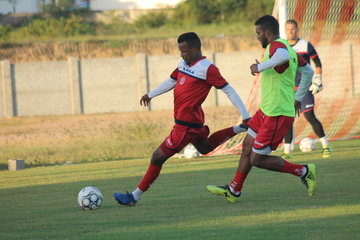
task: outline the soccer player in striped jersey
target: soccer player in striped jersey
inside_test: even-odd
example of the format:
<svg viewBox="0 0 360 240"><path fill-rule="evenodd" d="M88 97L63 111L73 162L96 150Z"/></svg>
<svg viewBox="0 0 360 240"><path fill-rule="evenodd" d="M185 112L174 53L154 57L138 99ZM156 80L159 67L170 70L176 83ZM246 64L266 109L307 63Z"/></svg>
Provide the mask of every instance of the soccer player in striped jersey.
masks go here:
<svg viewBox="0 0 360 240"><path fill-rule="evenodd" d="M322 90L322 67L320 59L313 45L308 41L304 39L299 38L299 34L298 25L296 21L291 19L286 22L285 26L285 30L288 42L292 48L310 64L310 59L312 59L315 65L315 74L312 80L312 83L309 89L305 95L301 106L301 110L304 115L306 119L311 125L314 131L318 137L322 145L323 149L323 158L327 158L331 156L331 149L321 123L316 117L314 111L314 95ZM291 127L287 133L284 139L285 140L284 147L284 154L281 156L288 161L291 157L291 151L292 153L291 143L293 139L293 127ZM297 73L295 81L295 88L297 91L301 78L301 73Z"/></svg>
<svg viewBox="0 0 360 240"><path fill-rule="evenodd" d="M266 48L262 63L257 62L249 67L252 74L261 73L261 101L260 108L248 123L249 128L246 136L243 142L243 149L235 175L230 185L220 186L208 185L207 189L211 192L217 195L223 196L232 203L237 202L240 196L245 179L253 166L279 172L288 173L300 177L302 181L308 189L308 194L310 197L314 195L316 188L316 166L312 164L303 165L291 163L278 156L269 155L282 141L286 133L293 123L296 113L299 114L302 99L307 91L314 72L310 65L293 50L286 40L280 38L279 33L279 23L273 16L265 15L255 22L257 38L261 44L263 48ZM303 74L298 90L295 95L294 85L294 81L297 70Z"/></svg>
<svg viewBox="0 0 360 240"><path fill-rule="evenodd" d="M163 82L160 86L143 96L140 100L141 105L147 106L154 97L169 91L173 89L174 101L174 114L175 124L171 132L157 149L153 153L149 167L136 189L131 193L114 193L114 198L122 205L134 206L140 199L143 193L146 192L159 175L163 165L168 158L181 151L187 144L192 143L201 154L206 154L213 150L225 141L239 133L247 131L247 123L250 117L240 97L236 92L221 75L218 68L207 59L201 52L201 41L195 32L189 32L179 36L177 40L182 59L176 68L167 80ZM201 106L210 91L211 87L215 87L223 91L242 116L243 122L239 125L218 131L209 136L209 130L208 126L204 125L204 113Z"/></svg>

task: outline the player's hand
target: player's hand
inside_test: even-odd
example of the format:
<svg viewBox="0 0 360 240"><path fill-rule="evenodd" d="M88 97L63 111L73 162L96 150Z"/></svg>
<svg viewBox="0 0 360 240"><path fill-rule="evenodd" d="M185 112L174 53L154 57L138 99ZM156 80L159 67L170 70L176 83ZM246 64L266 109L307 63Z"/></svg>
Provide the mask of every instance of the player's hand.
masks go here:
<svg viewBox="0 0 360 240"><path fill-rule="evenodd" d="M248 118L243 120L242 123L242 124L247 125L249 121L251 118L251 117Z"/></svg>
<svg viewBox="0 0 360 240"><path fill-rule="evenodd" d="M249 126L248 127L248 123L251 118L251 117L248 118L243 120L241 124L240 123L240 127L244 129L244 132L248 130Z"/></svg>
<svg viewBox="0 0 360 240"><path fill-rule="evenodd" d="M301 109L301 102L300 102L296 100L295 101L295 115L299 117L300 117Z"/></svg>
<svg viewBox="0 0 360 240"><path fill-rule="evenodd" d="M148 94L145 94L145 96L144 94L140 100L140 105L142 105L146 107L147 106L149 106L151 99L152 98L149 98Z"/></svg>
<svg viewBox="0 0 360 240"><path fill-rule="evenodd" d="M251 73L251 74L255 76L257 72L258 73L259 73L258 66L259 63L257 59L255 59L256 63L251 65L250 67Z"/></svg>
<svg viewBox="0 0 360 240"><path fill-rule="evenodd" d="M315 75L312 81L312 83L309 89L309 91L311 91L313 95L314 95L322 90L322 75L320 74L316 75Z"/></svg>

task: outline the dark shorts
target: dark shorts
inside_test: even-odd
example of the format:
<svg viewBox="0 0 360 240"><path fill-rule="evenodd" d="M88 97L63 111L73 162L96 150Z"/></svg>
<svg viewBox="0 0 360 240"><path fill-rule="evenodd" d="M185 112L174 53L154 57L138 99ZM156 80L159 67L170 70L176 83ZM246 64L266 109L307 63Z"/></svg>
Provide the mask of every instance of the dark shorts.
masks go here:
<svg viewBox="0 0 360 240"><path fill-rule="evenodd" d="M166 137L164 141L160 146L161 149L166 155L171 156L181 151L187 144L191 143L195 143L208 137L209 133L209 129L208 126L204 125L203 127L199 128L191 128L183 125L177 124L175 124L171 132L168 137Z"/></svg>
<svg viewBox="0 0 360 240"><path fill-rule="evenodd" d="M305 112L310 111L314 109L314 96L311 91L307 91L307 93L305 95L301 104L301 112Z"/></svg>
<svg viewBox="0 0 360 240"><path fill-rule="evenodd" d="M282 141L286 134L288 130L292 125L294 121L294 117L280 116L271 117L266 115L259 109L256 113L251 119L248 123L249 127L248 134L252 136L255 140L253 146L253 151L259 154L266 155L270 154L274 150L275 150Z"/></svg>

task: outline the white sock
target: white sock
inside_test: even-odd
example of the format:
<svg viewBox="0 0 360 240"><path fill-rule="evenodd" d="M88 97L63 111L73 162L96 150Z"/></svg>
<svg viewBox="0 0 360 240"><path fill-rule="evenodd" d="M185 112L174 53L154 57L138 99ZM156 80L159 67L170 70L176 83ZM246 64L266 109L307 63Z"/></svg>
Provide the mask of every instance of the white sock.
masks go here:
<svg viewBox="0 0 360 240"><path fill-rule="evenodd" d="M329 144L329 143L325 135L324 137L323 137L319 139L323 147L323 148L330 145Z"/></svg>
<svg viewBox="0 0 360 240"><path fill-rule="evenodd" d="M239 134L241 132L243 132L242 127L241 129L239 125L236 126L234 126L233 129L234 133Z"/></svg>
<svg viewBox="0 0 360 240"><path fill-rule="evenodd" d="M300 177L304 177L307 173L307 170L305 166L304 165L302 172L302 173Z"/></svg>
<svg viewBox="0 0 360 240"><path fill-rule="evenodd" d="M234 190L230 185L229 187L230 191L235 195L239 195L240 193L240 191L238 191L238 192Z"/></svg>
<svg viewBox="0 0 360 240"><path fill-rule="evenodd" d="M284 146L284 153L286 154L290 154L292 152L291 149L291 143L285 143Z"/></svg>
<svg viewBox="0 0 360 240"><path fill-rule="evenodd" d="M135 201L139 201L141 196L144 192L142 191L138 188L136 188L132 193L135 200Z"/></svg>

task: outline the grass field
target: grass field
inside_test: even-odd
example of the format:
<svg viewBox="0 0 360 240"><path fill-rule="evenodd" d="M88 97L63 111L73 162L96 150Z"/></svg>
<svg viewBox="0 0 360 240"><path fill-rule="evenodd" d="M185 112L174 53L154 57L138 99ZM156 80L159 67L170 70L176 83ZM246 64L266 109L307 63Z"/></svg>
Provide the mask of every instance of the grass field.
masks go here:
<svg viewBox="0 0 360 240"><path fill-rule="evenodd" d="M87 162L109 161L150 156L155 148L161 143L173 127L173 113L170 109L162 111L150 111L131 113L122 113L64 116L47 116L4 118L0 118L0 170L7 169L7 159L24 159L27 168L35 166L46 166L70 162L74 163ZM239 117L237 110L232 107L205 108L206 121L212 132L227 127L237 124Z"/></svg>
<svg viewBox="0 0 360 240"><path fill-rule="evenodd" d="M240 201L235 204L228 203L224 198L211 195L205 188L207 184L228 184L233 177L239 156L202 157L194 159L172 158L166 163L158 180L143 197L136 207L128 207L117 205L111 196L114 191L134 190L150 161L146 158L53 166L37 167L15 172L0 171L0 194L1 198L0 215L0 239L170 239L331 239L360 239L360 189L358 172L360 168L360 140L333 141L334 154L332 158L322 160L320 150L306 154L295 151L293 161L299 163L316 163L318 168L318 190L313 198L308 198L306 189L297 177L291 175L272 172L260 169L253 169L247 180ZM95 211L84 211L76 204L77 195L81 188L91 185L98 187L104 195L103 207Z"/></svg>

